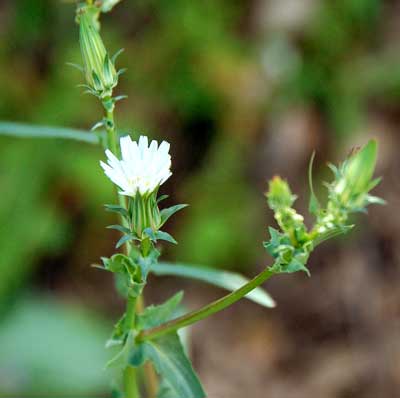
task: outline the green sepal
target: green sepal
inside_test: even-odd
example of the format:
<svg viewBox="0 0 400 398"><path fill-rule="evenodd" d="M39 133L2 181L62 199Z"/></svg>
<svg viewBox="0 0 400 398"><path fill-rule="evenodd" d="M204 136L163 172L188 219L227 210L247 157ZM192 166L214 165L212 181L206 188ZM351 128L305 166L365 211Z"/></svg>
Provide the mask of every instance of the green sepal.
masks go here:
<svg viewBox="0 0 400 398"><path fill-rule="evenodd" d="M158 240L163 240L173 244L177 244L178 243L169 233L162 231L159 231L155 232L155 239Z"/></svg>
<svg viewBox="0 0 400 398"><path fill-rule="evenodd" d="M143 234L146 238L146 236L150 238L150 240L155 241L156 241L156 237L155 233L151 227L150 227L143 229Z"/></svg>
<svg viewBox="0 0 400 398"><path fill-rule="evenodd" d="M158 305L152 305L146 308L142 313L137 316L137 321L136 325L139 330L147 329L158 326L172 319L177 307L180 303L183 297L183 292L181 291L174 295L169 299L162 304Z"/></svg>
<svg viewBox="0 0 400 398"><path fill-rule="evenodd" d="M162 201L168 198L170 196L165 194L163 195L161 195L157 200L157 204L158 204Z"/></svg>
<svg viewBox="0 0 400 398"><path fill-rule="evenodd" d="M117 242L115 246L117 249L121 247L124 244L131 241L135 240L139 240L139 238L135 235L131 233L130 233L121 237L118 242Z"/></svg>
<svg viewBox="0 0 400 398"><path fill-rule="evenodd" d="M106 227L107 229L111 229L116 230L125 234L131 234L131 233L130 229L121 225L111 225Z"/></svg>
<svg viewBox="0 0 400 398"><path fill-rule="evenodd" d="M107 211L112 212L118 213L119 214L124 218L128 220L130 219L130 216L128 212L125 208L118 205L109 204L105 204L107 205L104 205Z"/></svg>
<svg viewBox="0 0 400 398"><path fill-rule="evenodd" d="M115 64L116 61L120 54L124 52L124 48L122 48L118 50L111 58L112 63Z"/></svg>
<svg viewBox="0 0 400 398"><path fill-rule="evenodd" d="M127 68L122 68L117 71L117 75L118 77L125 73L127 70Z"/></svg>
<svg viewBox="0 0 400 398"><path fill-rule="evenodd" d="M163 209L160 213L161 219L160 227L164 225L169 218L177 212L188 206L187 204L180 204L167 208Z"/></svg>

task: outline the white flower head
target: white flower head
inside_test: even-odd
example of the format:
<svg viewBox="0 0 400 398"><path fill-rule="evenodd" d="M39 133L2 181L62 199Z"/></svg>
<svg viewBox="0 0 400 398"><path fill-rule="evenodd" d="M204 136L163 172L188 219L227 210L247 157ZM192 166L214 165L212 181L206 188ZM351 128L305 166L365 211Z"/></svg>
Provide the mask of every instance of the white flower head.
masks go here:
<svg viewBox="0 0 400 398"><path fill-rule="evenodd" d="M148 146L148 138L145 136L140 136L138 143L132 140L128 135L120 139L120 143L122 159L120 161L110 150L106 150L107 164L101 161L100 163L107 177L121 189L120 194L134 197L138 191L141 195L152 193L172 175L170 170L171 166L171 157L169 153L170 144L164 141L159 145L154 139Z"/></svg>

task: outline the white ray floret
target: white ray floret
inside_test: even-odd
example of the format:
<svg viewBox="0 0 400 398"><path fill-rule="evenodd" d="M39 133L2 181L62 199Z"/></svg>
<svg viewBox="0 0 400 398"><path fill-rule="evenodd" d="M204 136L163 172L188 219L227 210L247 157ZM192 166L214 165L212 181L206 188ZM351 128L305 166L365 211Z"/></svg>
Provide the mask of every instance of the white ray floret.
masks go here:
<svg viewBox="0 0 400 398"><path fill-rule="evenodd" d="M128 196L135 196L138 191L142 195L153 192L171 176L171 157L169 153L170 144L164 140L160 145L154 139L148 146L148 138L145 136L140 136L138 142L132 140L128 135L120 139L120 143L122 159L118 159L110 150L106 150L107 164L101 161L100 163L107 177L121 189L120 194Z"/></svg>

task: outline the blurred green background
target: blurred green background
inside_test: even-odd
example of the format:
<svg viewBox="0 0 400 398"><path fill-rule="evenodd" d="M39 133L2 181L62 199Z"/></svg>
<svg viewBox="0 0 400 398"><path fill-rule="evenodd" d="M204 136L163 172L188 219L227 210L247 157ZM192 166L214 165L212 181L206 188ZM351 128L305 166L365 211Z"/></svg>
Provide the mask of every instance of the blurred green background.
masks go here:
<svg viewBox="0 0 400 398"><path fill-rule="evenodd" d="M111 53L124 48L117 65L128 69L119 82L118 93L130 96L117 107L118 128L136 134L142 133L172 142L173 176L162 188L171 195L170 204L186 202L191 206L167 225L180 244L176 247L164 247L164 258L241 271L249 277L269 261L260 243L266 236L266 225L274 224L263 197L267 179L276 174L286 177L299 195L298 208L304 212L307 206L307 165L312 151L316 149L316 181L329 177L324 163L343 158L352 146L364 144L370 136L379 139L380 148L378 174L385 177L377 193L389 201L389 206L371 208L369 217L360 217L357 230L347 237L320 248L311 261L312 279L299 275L279 277L266 286L280 305L274 310L265 310L245 301L192 329L192 355L210 398L228 397L327 398L397 398L400 390L400 302L399 279L400 235L398 130L400 118L400 5L397 1L361 0L125 0L101 20L103 37ZM113 202L113 190L97 163L104 154L94 146L58 140L25 140L0 137L0 396L45 394L53 396L107 395L109 376L102 368L108 356L102 344L124 305L114 292L111 277L89 267L103 255L111 255L117 235L103 228L112 223L112 215L103 211L102 204ZM80 63L77 27L74 23L74 3L51 0L1 0L0 7L0 119L88 129L101 118L102 109L93 97L81 94L82 75L65 63ZM146 300L156 303L180 288L187 288L186 303L190 309L222 294L216 289L168 278L152 279Z"/></svg>

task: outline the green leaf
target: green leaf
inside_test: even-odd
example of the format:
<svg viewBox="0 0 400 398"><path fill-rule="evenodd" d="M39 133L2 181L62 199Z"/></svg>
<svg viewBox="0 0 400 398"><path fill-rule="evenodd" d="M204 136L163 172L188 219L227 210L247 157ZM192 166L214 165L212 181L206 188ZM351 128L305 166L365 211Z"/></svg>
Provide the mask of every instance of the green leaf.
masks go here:
<svg viewBox="0 0 400 398"><path fill-rule="evenodd" d="M161 218L161 222L160 226L164 225L167 220L174 214L184 208L188 206L187 204L180 204L161 210L160 214Z"/></svg>
<svg viewBox="0 0 400 398"><path fill-rule="evenodd" d="M158 393L156 398L176 398L172 389L165 380L162 380L160 384Z"/></svg>
<svg viewBox="0 0 400 398"><path fill-rule="evenodd" d="M135 267L131 258L121 253L116 253L118 254L115 254L109 258L102 257L102 259L105 269L109 271L117 273L122 272L124 272L127 266Z"/></svg>
<svg viewBox="0 0 400 398"><path fill-rule="evenodd" d="M156 231L155 234L155 239L158 240L162 240L166 241L170 243L177 244L177 242L169 233L162 231Z"/></svg>
<svg viewBox="0 0 400 398"><path fill-rule="evenodd" d="M128 228L121 225L111 225L106 227L107 229L111 229L116 230L125 234L129 234L132 232Z"/></svg>
<svg viewBox="0 0 400 398"><path fill-rule="evenodd" d="M127 234L120 238L115 247L118 249L120 247L124 244L130 241L138 239L135 235L131 234Z"/></svg>
<svg viewBox="0 0 400 398"><path fill-rule="evenodd" d="M139 344L133 352L130 362L132 366L137 366L147 360L152 362L157 372L169 386L171 390L170 396L177 398L203 398L206 396L197 376L194 371L190 362L186 355L176 332L174 332L153 340L149 340Z"/></svg>
<svg viewBox="0 0 400 398"><path fill-rule="evenodd" d="M183 292L178 292L168 300L162 304L157 306L152 305L146 308L142 314L137 315L137 328L140 330L146 329L158 326L163 323L166 322L172 318L175 312L177 307L181 301L183 296Z"/></svg>
<svg viewBox="0 0 400 398"><path fill-rule="evenodd" d="M137 352L134 350L136 333L132 330L129 332L125 343L121 350L110 360L106 363L106 368L110 368L114 367L123 368L127 366L130 361L131 356L133 352Z"/></svg>
<svg viewBox="0 0 400 398"><path fill-rule="evenodd" d="M54 138L75 140L92 144L99 144L99 140L98 136L92 133L82 130L59 127L33 125L11 122L0 122L0 135L5 135L22 138Z"/></svg>
<svg viewBox="0 0 400 398"><path fill-rule="evenodd" d="M55 297L28 295L13 303L12 311L8 311L7 316L2 318L0 330L0 366L1 370L0 395L4 397L19 396L55 397L61 392L69 397L83 397L94 396L97 392L106 390L110 375L105 374L103 366L109 355L103 347L108 334L108 323L97 314L67 300L55 300Z"/></svg>
<svg viewBox="0 0 400 398"><path fill-rule="evenodd" d="M236 290L248 282L248 279L237 273L217 270L211 268L194 265L183 264L177 263L175 264L165 262L157 264L153 264L150 271L159 276L166 275L171 275L193 279L199 280L222 288L231 291ZM263 306L271 308L275 306L275 302L267 292L258 286L244 297Z"/></svg>

